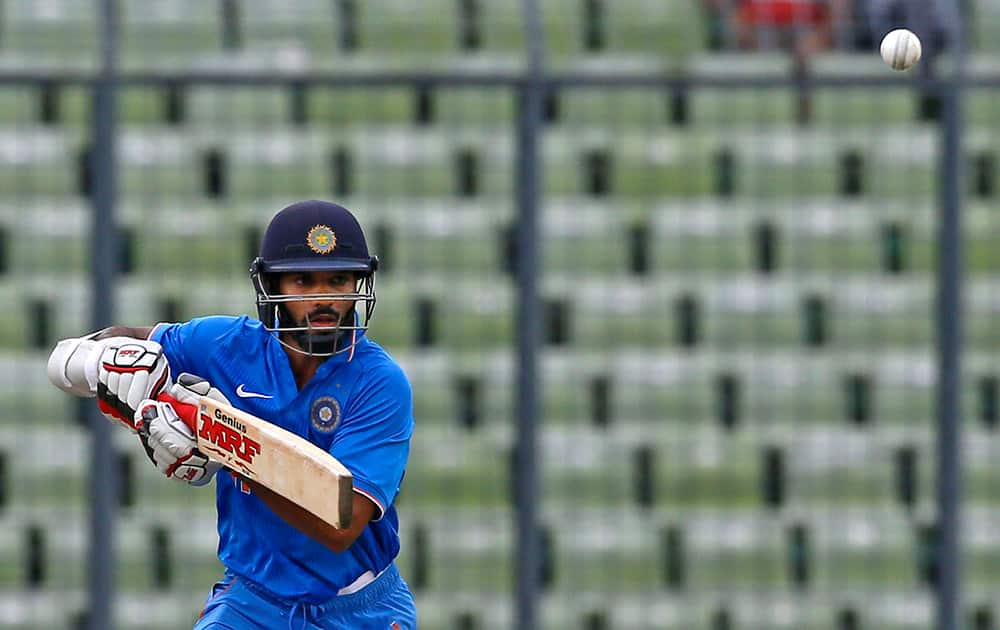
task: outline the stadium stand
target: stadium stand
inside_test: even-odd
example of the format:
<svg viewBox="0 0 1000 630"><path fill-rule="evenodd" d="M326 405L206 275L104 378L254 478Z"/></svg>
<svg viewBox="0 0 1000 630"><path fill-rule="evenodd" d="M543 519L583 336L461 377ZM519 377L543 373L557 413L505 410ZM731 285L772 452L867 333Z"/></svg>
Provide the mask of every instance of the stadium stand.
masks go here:
<svg viewBox="0 0 1000 630"><path fill-rule="evenodd" d="M543 425L541 429L542 627L711 629L748 628L926 629L933 626L934 304L938 132L913 90L816 89L809 122L799 120L796 89L601 90L572 86L547 94L542 159ZM360 213L384 265L372 335L398 356L413 381L418 429L402 496L402 570L417 595L422 628L512 628L513 500L515 285L514 94L506 89L458 87L176 86L124 88L119 99L121 269L115 304L121 323L134 324L254 310L246 270L266 218L290 200L312 196L338 199ZM87 329L89 305L89 95L81 88L42 81L28 89L0 88L0 349L0 626L20 629L72 627L85 618L88 445L78 406L51 391L44 377L44 355L56 340ZM524 63L524 39L516 3L435 0L417 13L410 2L304 1L207 2L171 0L150 7L124 2L122 68L128 71L254 69L510 71ZM971 628L994 628L997 573L996 432L998 418L997 313L996 112L994 91L978 87L968 98L968 320L966 577ZM190 625L218 575L211 493L164 482L125 432L115 435L124 487L118 523L118 616L122 628L175 628ZM578 72L629 69L749 77L788 73L784 56L711 51L697 2L558 0L543 3L550 68ZM99 47L93 1L3 2L0 68L93 70ZM812 70L846 75L877 71L865 54L837 52L818 56ZM996 47L997 2L978 0L976 52Z"/></svg>

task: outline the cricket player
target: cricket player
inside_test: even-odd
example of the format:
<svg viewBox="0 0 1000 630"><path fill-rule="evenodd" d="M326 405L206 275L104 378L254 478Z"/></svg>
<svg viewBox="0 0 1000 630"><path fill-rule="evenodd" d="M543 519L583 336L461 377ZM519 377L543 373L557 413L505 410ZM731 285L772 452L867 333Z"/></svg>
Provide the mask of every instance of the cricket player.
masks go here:
<svg viewBox="0 0 1000 630"><path fill-rule="evenodd" d="M147 328L114 327L85 337L60 341L48 361L49 380L64 390L80 396L95 396L104 415L138 433L152 462L169 477L197 486L216 480L219 543L218 554L226 573L212 589L194 630L354 629L403 630L416 628L415 601L393 562L399 551L398 521L394 501L403 478L414 424L410 383L399 365L365 334L375 306L376 257L370 255L361 226L346 208L324 201L301 201L284 208L270 222L250 271L259 318L212 316ZM224 401L308 439L342 462L354 476L353 512L350 527L339 530L256 483L220 468L197 450L195 436L178 416L175 404L194 403L203 394Z"/></svg>

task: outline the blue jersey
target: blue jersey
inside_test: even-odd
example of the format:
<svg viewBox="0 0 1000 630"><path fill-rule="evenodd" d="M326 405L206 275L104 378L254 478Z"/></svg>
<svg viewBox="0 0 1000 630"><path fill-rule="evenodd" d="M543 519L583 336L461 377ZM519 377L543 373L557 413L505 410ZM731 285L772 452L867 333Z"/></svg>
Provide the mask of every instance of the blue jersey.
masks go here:
<svg viewBox="0 0 1000 630"><path fill-rule="evenodd" d="M371 499L378 507L374 518L346 552L334 552L285 522L223 469L216 478L220 560L229 570L262 585L277 596L313 603L325 602L368 570L377 574L391 564L399 550L398 521L394 503L403 478L413 424L411 385L399 365L378 345L362 336L353 353L339 353L327 359L300 392L283 346L259 321L246 317L211 316L179 324L159 324L149 338L162 344L174 376L185 371L207 379L235 406L304 437L331 453L353 473L355 490Z"/></svg>

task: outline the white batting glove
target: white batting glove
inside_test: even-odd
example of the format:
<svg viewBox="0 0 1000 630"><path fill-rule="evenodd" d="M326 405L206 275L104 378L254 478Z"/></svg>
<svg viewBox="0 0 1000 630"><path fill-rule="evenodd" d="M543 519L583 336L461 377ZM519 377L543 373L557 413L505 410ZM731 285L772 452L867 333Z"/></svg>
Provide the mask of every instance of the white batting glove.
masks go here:
<svg viewBox="0 0 1000 630"><path fill-rule="evenodd" d="M208 396L221 402L229 402L221 392L199 377L183 372L175 384L159 396L158 400L143 400L135 416L135 423L147 454L160 471L168 477L199 486L208 483L222 466L218 463L210 460L198 450L193 428L197 426L198 401L201 396Z"/></svg>
<svg viewBox="0 0 1000 630"><path fill-rule="evenodd" d="M100 341L104 348L97 366L97 378L96 393L101 411L110 419L135 431L135 415L142 401L157 397L170 382L170 368L161 346L157 342L126 337L113 337Z"/></svg>
<svg viewBox="0 0 1000 630"><path fill-rule="evenodd" d="M150 459L165 476L197 486L206 485L222 465L210 460L198 450L193 431L179 416L171 403L145 400L136 415L136 423L141 441Z"/></svg>
<svg viewBox="0 0 1000 630"><path fill-rule="evenodd" d="M59 341L49 357L47 364L47 375L51 383L65 392L81 397L92 397L96 395L99 361L104 349L103 341L96 341L92 338L101 333L100 331L78 338L70 338Z"/></svg>
<svg viewBox="0 0 1000 630"><path fill-rule="evenodd" d="M47 374L50 381L61 390L80 397L98 397L99 408L109 419L134 431L134 414L140 400L156 397L169 382L170 370L161 346L156 342L128 337L117 337L95 340L102 330L83 337L60 340L47 361Z"/></svg>

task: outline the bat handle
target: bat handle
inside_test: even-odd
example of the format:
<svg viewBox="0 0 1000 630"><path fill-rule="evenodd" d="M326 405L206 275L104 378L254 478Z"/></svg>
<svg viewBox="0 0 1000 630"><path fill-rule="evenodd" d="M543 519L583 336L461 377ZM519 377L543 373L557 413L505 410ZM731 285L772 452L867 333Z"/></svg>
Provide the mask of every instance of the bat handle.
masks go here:
<svg viewBox="0 0 1000 630"><path fill-rule="evenodd" d="M199 404L182 401L162 391L157 397L158 401L167 403L171 405L179 417L192 431L196 433L198 429Z"/></svg>

